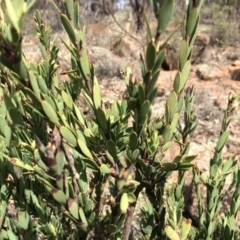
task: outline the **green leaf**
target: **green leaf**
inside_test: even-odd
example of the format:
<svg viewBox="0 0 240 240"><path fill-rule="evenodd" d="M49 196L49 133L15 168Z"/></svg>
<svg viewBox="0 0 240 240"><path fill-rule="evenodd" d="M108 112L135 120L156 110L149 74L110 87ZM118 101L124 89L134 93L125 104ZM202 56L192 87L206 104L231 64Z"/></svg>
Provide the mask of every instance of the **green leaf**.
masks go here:
<svg viewBox="0 0 240 240"><path fill-rule="evenodd" d="M79 212L78 212L79 210L78 203L74 200L71 198L70 197L67 201L67 206L70 213L75 219L79 220Z"/></svg>
<svg viewBox="0 0 240 240"><path fill-rule="evenodd" d="M147 70L150 71L153 69L155 61L156 55L156 51L155 44L152 42L150 42L147 47L146 54L146 62Z"/></svg>
<svg viewBox="0 0 240 240"><path fill-rule="evenodd" d="M74 104L73 103L74 109L74 111L77 118L83 126L84 124L85 126L85 121L82 111Z"/></svg>
<svg viewBox="0 0 240 240"><path fill-rule="evenodd" d="M100 172L104 174L109 174L111 172L109 168L106 164L101 164L100 168Z"/></svg>
<svg viewBox="0 0 240 240"><path fill-rule="evenodd" d="M164 140L164 144L168 143L167 142L171 141L173 136L173 132L172 128L168 125L167 125L164 130L163 134Z"/></svg>
<svg viewBox="0 0 240 240"><path fill-rule="evenodd" d="M15 12L12 1L10 0L5 0L6 5L6 9L8 17L11 23L18 33L20 33L19 20L17 18L16 12Z"/></svg>
<svg viewBox="0 0 240 240"><path fill-rule="evenodd" d="M126 214L120 214L122 215L118 216L114 222L116 227L117 227L118 231L121 229L122 229L124 222L125 222Z"/></svg>
<svg viewBox="0 0 240 240"><path fill-rule="evenodd" d="M88 225L88 223L84 212L82 207L80 207L79 210L79 214L82 221L84 223L87 225Z"/></svg>
<svg viewBox="0 0 240 240"><path fill-rule="evenodd" d="M108 140L106 146L108 151L111 155L112 157L116 157L117 155L117 151L115 142L112 140Z"/></svg>
<svg viewBox="0 0 240 240"><path fill-rule="evenodd" d="M182 70L188 59L189 49L189 42L187 40L183 39L181 43L179 57L179 66L180 70Z"/></svg>
<svg viewBox="0 0 240 240"><path fill-rule="evenodd" d="M73 20L74 26L77 30L78 29L80 28L79 23L79 18L80 20L79 15L79 3L77 2L75 2L74 7L74 11Z"/></svg>
<svg viewBox="0 0 240 240"><path fill-rule="evenodd" d="M11 141L12 131L10 127L8 126L6 126L4 130L4 135L6 138L6 145L9 146Z"/></svg>
<svg viewBox="0 0 240 240"><path fill-rule="evenodd" d="M42 93L47 94L48 92L48 88L45 81L42 76L39 75L37 78L39 87L40 88Z"/></svg>
<svg viewBox="0 0 240 240"><path fill-rule="evenodd" d="M170 126L171 126L172 131L175 131L178 123L179 117L179 113L175 113L174 115Z"/></svg>
<svg viewBox="0 0 240 240"><path fill-rule="evenodd" d="M33 166L33 168L34 172L41 176L45 179L51 179L52 177L47 174L46 171L41 168L37 165ZM53 179L54 181L54 178Z"/></svg>
<svg viewBox="0 0 240 240"><path fill-rule="evenodd" d="M79 146L82 152L87 158L92 159L93 159L93 157L91 153L85 143L80 139L78 139L77 142L78 142L78 146Z"/></svg>
<svg viewBox="0 0 240 240"><path fill-rule="evenodd" d="M167 26L171 19L174 9L174 0L166 0L161 2L162 5L160 9L158 13L158 26L157 30L159 34L163 33L166 30ZM163 5L162 3L163 2Z"/></svg>
<svg viewBox="0 0 240 240"><path fill-rule="evenodd" d="M93 100L95 108L97 109L102 106L101 105L102 100L100 86L99 88L98 82L96 78L97 77L94 77L93 92Z"/></svg>
<svg viewBox="0 0 240 240"><path fill-rule="evenodd" d="M181 89L183 89L185 85L190 72L191 66L190 60L188 60L185 64L182 70L180 77L180 79L179 92L183 90Z"/></svg>
<svg viewBox="0 0 240 240"><path fill-rule="evenodd" d="M3 133L6 138L5 133L5 127L8 126L7 120L1 116L0 117L0 129L2 133L2 135Z"/></svg>
<svg viewBox="0 0 240 240"><path fill-rule="evenodd" d="M95 161L87 158L86 158L81 159L86 163L87 167L89 167L92 171L99 172L99 167Z"/></svg>
<svg viewBox="0 0 240 240"><path fill-rule="evenodd" d="M32 7L35 2L35 0L28 0L26 3L26 12L28 12L31 7Z"/></svg>
<svg viewBox="0 0 240 240"><path fill-rule="evenodd" d="M167 224L164 228L165 231L168 238L172 240L180 240L180 238L178 234L172 229L173 228L168 225Z"/></svg>
<svg viewBox="0 0 240 240"><path fill-rule="evenodd" d="M130 136L129 137L129 146L131 150L132 151L133 151L137 148L138 144L138 137L136 133L137 132L131 132Z"/></svg>
<svg viewBox="0 0 240 240"><path fill-rule="evenodd" d="M80 60L80 65L83 76L86 81L89 81L90 71L90 67L87 53L86 49L82 49L81 51Z"/></svg>
<svg viewBox="0 0 240 240"><path fill-rule="evenodd" d="M64 139L75 147L76 145L77 147L77 141L76 137L72 131L68 128L64 126L61 126L60 128L60 132Z"/></svg>
<svg viewBox="0 0 240 240"><path fill-rule="evenodd" d="M106 224L106 229L109 234L111 234L117 232L117 227L116 226L112 224L108 224L107 226Z"/></svg>
<svg viewBox="0 0 240 240"><path fill-rule="evenodd" d="M158 93L158 87L156 87L152 90L153 91L149 93L148 96L149 102L152 104Z"/></svg>
<svg viewBox="0 0 240 240"><path fill-rule="evenodd" d="M36 94L28 88L23 88L24 93L28 95L31 99L32 103L31 105L35 106L34 108L36 109L41 107L41 103L40 98L38 98Z"/></svg>
<svg viewBox="0 0 240 240"><path fill-rule="evenodd" d="M148 117L148 113L150 108L150 103L147 99L142 105L139 112L139 123L140 125L144 124L144 123Z"/></svg>
<svg viewBox="0 0 240 240"><path fill-rule="evenodd" d="M154 90L156 83L158 80L160 74L160 70L159 70L155 72L152 77L147 87L148 91L148 95Z"/></svg>
<svg viewBox="0 0 240 240"><path fill-rule="evenodd" d="M45 113L50 120L55 124L57 124L59 120L57 115L54 109L53 108L47 101L43 100L42 103L42 107Z"/></svg>
<svg viewBox="0 0 240 240"><path fill-rule="evenodd" d="M186 32L187 36L191 37L193 33L193 31L195 28L195 26L197 22L197 20L199 16L198 12L198 8L197 7L193 7L191 8L190 4L189 7L190 8L188 12L189 12L186 23L187 24L186 28Z"/></svg>
<svg viewBox="0 0 240 240"><path fill-rule="evenodd" d="M13 122L13 124L19 125L23 126L24 125L21 113L16 109L15 108L11 108L10 110L9 108L9 114L11 118L11 119Z"/></svg>
<svg viewBox="0 0 240 240"><path fill-rule="evenodd" d="M64 192L58 189L54 188L53 190L52 188L52 194L54 199L59 203L65 205L67 202L67 197Z"/></svg>
<svg viewBox="0 0 240 240"><path fill-rule="evenodd" d="M137 159L140 154L140 150L139 149L135 149L132 154L131 156L131 160L134 161Z"/></svg>
<svg viewBox="0 0 240 240"><path fill-rule="evenodd" d="M114 159L111 154L107 151L106 153L106 157L107 159L110 163L114 164Z"/></svg>
<svg viewBox="0 0 240 240"><path fill-rule="evenodd" d="M64 179L63 174L57 174L56 177L56 184L58 188L59 189L63 191L64 191Z"/></svg>
<svg viewBox="0 0 240 240"><path fill-rule="evenodd" d="M138 96L139 104L142 105L144 103L145 99L145 86L142 85L144 84L139 84L138 87Z"/></svg>
<svg viewBox="0 0 240 240"><path fill-rule="evenodd" d="M178 170L188 170L193 167L194 167L194 164L192 163L187 163L183 162L185 163L179 163L177 167Z"/></svg>
<svg viewBox="0 0 240 240"><path fill-rule="evenodd" d="M40 90L37 79L33 71L29 71L29 78L31 86L33 90L33 91L40 100Z"/></svg>
<svg viewBox="0 0 240 240"><path fill-rule="evenodd" d="M180 86L180 78L181 76L179 71L178 71L175 77L173 86L174 88L174 90L177 94L181 91Z"/></svg>
<svg viewBox="0 0 240 240"><path fill-rule="evenodd" d="M73 0L67 0L65 1L67 13L70 20L74 19L73 18L74 3Z"/></svg>
<svg viewBox="0 0 240 240"><path fill-rule="evenodd" d="M137 202L136 201L136 197L133 193L129 192L128 195L128 199L129 203Z"/></svg>
<svg viewBox="0 0 240 240"><path fill-rule="evenodd" d="M210 174L211 172L211 176L216 176L216 175L218 172L218 167L215 163L212 167L211 165Z"/></svg>
<svg viewBox="0 0 240 240"><path fill-rule="evenodd" d="M127 193L123 193L120 200L120 209L122 213L126 213L129 206L128 195Z"/></svg>
<svg viewBox="0 0 240 240"><path fill-rule="evenodd" d="M18 211L17 217L18 215L18 220L17 225L23 229L26 230L28 229L30 219L29 215L27 211L26 212Z"/></svg>
<svg viewBox="0 0 240 240"><path fill-rule="evenodd" d="M66 15L63 14L62 13L60 18L63 26L70 39L74 46L76 46L76 38L74 30L71 24Z"/></svg>
<svg viewBox="0 0 240 240"><path fill-rule="evenodd" d="M159 70L160 72L160 69L164 60L164 59L166 55L166 51L167 53L166 49L162 49L157 55L155 63L152 71L154 75L155 73L155 72Z"/></svg>
<svg viewBox="0 0 240 240"><path fill-rule="evenodd" d="M62 91L61 94L64 102L67 106L68 107L72 110L73 106L73 101L70 95L68 94L64 91Z"/></svg>
<svg viewBox="0 0 240 240"><path fill-rule="evenodd" d="M169 163L171 162L167 163L164 163L161 167L160 169L163 171L172 171L177 169L177 164L173 162Z"/></svg>
<svg viewBox="0 0 240 240"><path fill-rule="evenodd" d="M174 116L177 111L178 103L178 98L175 92L174 91L170 93L168 101L169 115L169 122L172 122L172 120Z"/></svg>
<svg viewBox="0 0 240 240"><path fill-rule="evenodd" d="M17 158L10 158L8 159L10 163L11 163L15 166L25 169L29 171L34 171L34 169L28 164L23 163L22 161Z"/></svg>
<svg viewBox="0 0 240 240"><path fill-rule="evenodd" d="M55 100L56 99L52 99L54 98L49 95L43 94L42 95L44 98L51 106L55 111L57 110L57 106Z"/></svg>
<svg viewBox="0 0 240 240"><path fill-rule="evenodd" d="M217 143L217 151L220 152L225 145L227 141L228 137L228 132L226 131L224 131L221 135Z"/></svg>
<svg viewBox="0 0 240 240"><path fill-rule="evenodd" d="M234 161L230 160L227 160L223 165L222 171L224 175L225 174L231 169L234 164Z"/></svg>
<svg viewBox="0 0 240 240"><path fill-rule="evenodd" d="M100 127L102 128L104 132L106 131L107 127L107 122L104 110L103 109L99 107L96 111L96 117Z"/></svg>
<svg viewBox="0 0 240 240"><path fill-rule="evenodd" d="M64 152L60 150L58 150L56 156L56 160L58 168L58 173L61 173L63 171L65 163L66 163L66 160Z"/></svg>
<svg viewBox="0 0 240 240"><path fill-rule="evenodd" d="M187 240L188 238L189 233L191 229L191 219L184 219L182 223L182 225L180 235L181 240Z"/></svg>
<svg viewBox="0 0 240 240"><path fill-rule="evenodd" d="M171 141L167 142L162 146L162 152L165 152L166 151L171 147L172 143Z"/></svg>

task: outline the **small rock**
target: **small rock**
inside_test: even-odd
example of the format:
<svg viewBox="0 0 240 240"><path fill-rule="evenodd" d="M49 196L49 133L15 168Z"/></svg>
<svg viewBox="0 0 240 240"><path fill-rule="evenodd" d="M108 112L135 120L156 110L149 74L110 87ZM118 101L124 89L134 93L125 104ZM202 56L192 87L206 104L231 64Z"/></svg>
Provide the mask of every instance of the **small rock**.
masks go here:
<svg viewBox="0 0 240 240"><path fill-rule="evenodd" d="M102 79L108 77L118 76L120 73L121 68L122 70L121 63L115 60L113 54L108 50L104 48L95 46L90 48L89 55L94 66L95 66L96 70L96 74L98 79Z"/></svg>
<svg viewBox="0 0 240 240"><path fill-rule="evenodd" d="M200 64L199 66L198 64L198 68L196 72L196 73L199 78L203 80L210 80L215 79L221 76L222 75L221 72L218 67L217 67L213 64Z"/></svg>
<svg viewBox="0 0 240 240"><path fill-rule="evenodd" d="M240 68L238 69L236 69L232 71L231 75L231 79L233 80L240 81Z"/></svg>

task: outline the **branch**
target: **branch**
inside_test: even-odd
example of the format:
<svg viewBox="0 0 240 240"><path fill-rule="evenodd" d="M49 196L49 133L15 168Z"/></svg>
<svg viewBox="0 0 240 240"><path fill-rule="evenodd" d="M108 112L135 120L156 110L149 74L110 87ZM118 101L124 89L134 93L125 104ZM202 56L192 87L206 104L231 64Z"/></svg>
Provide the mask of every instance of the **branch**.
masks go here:
<svg viewBox="0 0 240 240"><path fill-rule="evenodd" d="M109 6L110 5L106 3L106 0L103 0L104 4L106 4L107 8L106 10L109 15L111 15L115 22L123 32L129 36L141 45L141 46L144 50L144 45L135 37L123 28L121 24L117 21L114 15Z"/></svg>
<svg viewBox="0 0 240 240"><path fill-rule="evenodd" d="M135 202L134 204L132 204L129 208L127 215L127 217L124 224L123 234L123 238L121 239L125 240L128 240L129 238L129 236L131 232L132 220L136 204Z"/></svg>

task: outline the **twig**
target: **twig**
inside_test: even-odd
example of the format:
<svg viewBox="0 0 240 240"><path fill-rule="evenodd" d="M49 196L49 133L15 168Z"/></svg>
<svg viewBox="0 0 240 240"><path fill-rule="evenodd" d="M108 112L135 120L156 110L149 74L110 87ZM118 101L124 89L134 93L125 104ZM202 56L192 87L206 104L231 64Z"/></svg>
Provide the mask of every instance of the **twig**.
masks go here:
<svg viewBox="0 0 240 240"><path fill-rule="evenodd" d="M78 195L80 190L79 191L79 187L77 181L79 179L79 175L76 169L74 164L74 160L73 157L68 148L65 144L63 144L63 148L69 164L69 166L73 174L73 178L74 192L76 199Z"/></svg>
<svg viewBox="0 0 240 240"><path fill-rule="evenodd" d="M111 16L115 22L119 27L122 31L133 39L140 44L144 51L144 45L135 37L123 28L121 24L117 21L114 15L109 6L106 2L106 0L102 1L104 2L105 5L106 3L107 8L107 10L106 8L108 14L111 15Z"/></svg>
<svg viewBox="0 0 240 240"><path fill-rule="evenodd" d="M131 232L132 220L135 208L135 205L137 204L134 204L130 206L127 214L127 217L124 224L123 235L123 240L128 240L129 238L129 236Z"/></svg>

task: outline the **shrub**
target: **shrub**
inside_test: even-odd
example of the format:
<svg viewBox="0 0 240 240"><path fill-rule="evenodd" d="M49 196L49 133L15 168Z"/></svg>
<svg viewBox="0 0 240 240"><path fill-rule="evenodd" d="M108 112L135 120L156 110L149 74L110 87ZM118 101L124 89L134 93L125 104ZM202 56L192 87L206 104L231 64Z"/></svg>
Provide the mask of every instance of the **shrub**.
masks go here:
<svg viewBox="0 0 240 240"><path fill-rule="evenodd" d="M208 31L211 39L211 42L214 44L225 47L231 45L229 46L234 46L238 43L239 37L238 28L239 30L239 21L237 11L235 6L226 6L222 7L218 4L212 3L210 8L208 4L208 6L205 6L203 11L204 15L204 20L210 22L211 26Z"/></svg>
<svg viewBox="0 0 240 240"><path fill-rule="evenodd" d="M66 15L55 6L60 15L62 25L68 36L67 40L62 40L71 55L71 69L63 73L69 77L69 82L59 82L57 58L59 49L54 43L50 43L50 29L45 26L38 11L35 14L36 28L39 38L42 61L37 65L27 61L21 48L22 32L22 18L35 1L15 1L5 0L9 25L5 21L1 11L0 40L1 57L0 62L1 95L0 116L0 192L0 210L1 239L165 239L211 239L219 232L224 239L234 239L238 232L234 222L240 203L239 193L240 172L234 159L222 159L221 154L228 137L227 127L231 120L235 102L239 100L239 96L229 96L229 103L223 119L222 127L213 157L210 162L209 176L199 171L192 162L195 157L188 154L192 136L197 126L196 117L193 111L194 88L184 90L190 69L190 58L199 20L199 14L202 2L192 0L188 7L179 56L179 68L173 83L173 88L168 98L164 116L151 119L152 107L158 90L155 85L160 73L160 68L166 54L165 45L160 45L160 39L170 20L174 9L174 0L152 1L153 12L158 22L155 37L151 32L146 15L145 17L150 41L147 45L145 55L141 55L142 80L136 79L127 66L123 72L128 94L126 98L115 102L110 106L105 106L95 73L94 66L89 62L85 37L85 28L79 24L79 5L72 0L67 0L64 4ZM183 191L185 179L184 172L193 167L197 198L199 202L197 228L191 225L192 220L184 217L184 200ZM229 174L233 177L230 189L234 191L229 211L220 219L219 215L223 199L228 193L223 187ZM144 194L145 202L140 206L139 233L133 232L132 225L137 204ZM164 155L174 141L179 145L180 150L175 159L165 159ZM87 120L78 104L79 97L83 97L92 113L92 118ZM207 196L205 209L201 195L200 183L207 187ZM168 180L174 170L178 172L177 184L169 184Z"/></svg>

